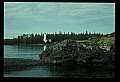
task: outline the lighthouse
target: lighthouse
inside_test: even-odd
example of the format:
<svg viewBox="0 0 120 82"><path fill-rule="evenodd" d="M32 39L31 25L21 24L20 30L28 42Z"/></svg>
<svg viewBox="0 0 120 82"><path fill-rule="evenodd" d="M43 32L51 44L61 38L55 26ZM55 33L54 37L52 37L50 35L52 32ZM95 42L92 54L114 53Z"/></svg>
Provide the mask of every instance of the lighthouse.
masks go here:
<svg viewBox="0 0 120 82"><path fill-rule="evenodd" d="M44 35L43 41L46 43L47 42L46 37L46 32Z"/></svg>
<svg viewBox="0 0 120 82"><path fill-rule="evenodd" d="M51 39L46 39L46 32L44 35L43 41L46 43L47 42L51 42Z"/></svg>

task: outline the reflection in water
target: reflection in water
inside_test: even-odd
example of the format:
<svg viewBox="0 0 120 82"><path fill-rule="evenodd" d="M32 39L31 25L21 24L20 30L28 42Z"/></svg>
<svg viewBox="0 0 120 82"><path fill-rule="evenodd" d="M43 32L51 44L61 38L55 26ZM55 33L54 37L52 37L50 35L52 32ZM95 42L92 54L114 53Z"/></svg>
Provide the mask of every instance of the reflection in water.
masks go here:
<svg viewBox="0 0 120 82"><path fill-rule="evenodd" d="M46 45L45 45L43 50L47 49L46 48Z"/></svg>
<svg viewBox="0 0 120 82"><path fill-rule="evenodd" d="M49 70L53 73L53 77L56 78L114 78L114 68L92 68L81 66L74 65L70 66L48 66Z"/></svg>
<svg viewBox="0 0 120 82"><path fill-rule="evenodd" d="M55 78L114 78L114 68L90 68L82 66L74 65L70 66L39 66L33 67L30 69L21 71L17 71L4 73L4 77L33 77L48 78L48 77Z"/></svg>
<svg viewBox="0 0 120 82"><path fill-rule="evenodd" d="M45 78L52 77L52 75L50 71L48 70L49 69L45 67L47 66L37 66L33 68L29 68L28 70L19 71L11 72L4 73L4 77L38 77Z"/></svg>

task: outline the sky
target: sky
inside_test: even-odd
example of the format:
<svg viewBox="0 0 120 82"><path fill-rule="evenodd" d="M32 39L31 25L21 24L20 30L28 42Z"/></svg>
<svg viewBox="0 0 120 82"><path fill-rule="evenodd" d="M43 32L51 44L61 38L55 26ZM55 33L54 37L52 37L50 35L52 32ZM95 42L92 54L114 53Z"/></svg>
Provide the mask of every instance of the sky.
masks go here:
<svg viewBox="0 0 120 82"><path fill-rule="evenodd" d="M100 33L98 32L105 34L115 32L115 3L85 3L61 2L4 2L4 39L6 39L16 37L23 34L29 34L33 33L35 34L47 33L53 33L57 32L58 33L59 31L67 33L68 32L82 33L87 31L93 33L94 31Z"/></svg>

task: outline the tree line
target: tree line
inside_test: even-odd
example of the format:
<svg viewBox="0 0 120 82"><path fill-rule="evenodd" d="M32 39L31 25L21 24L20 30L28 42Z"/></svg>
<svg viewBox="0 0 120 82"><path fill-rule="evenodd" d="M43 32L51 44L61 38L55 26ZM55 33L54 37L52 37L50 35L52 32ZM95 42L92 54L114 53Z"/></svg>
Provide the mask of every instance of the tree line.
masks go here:
<svg viewBox="0 0 120 82"><path fill-rule="evenodd" d="M66 32L62 33L60 30L59 33L55 33L57 32L50 34L51 33L46 33L46 37L47 39L51 39L53 41L50 43L57 42L68 39L77 40L87 40L91 37L95 37L99 38L103 36L103 34L99 33L94 33L96 32L93 33L89 32L88 34L87 30L85 33L81 33L77 34L73 32L64 33ZM43 44L44 43L43 39L44 37L44 33L38 34L37 33L35 34L31 33L33 34L24 34L12 39L6 39L4 40L4 44L19 44L17 45L22 44Z"/></svg>

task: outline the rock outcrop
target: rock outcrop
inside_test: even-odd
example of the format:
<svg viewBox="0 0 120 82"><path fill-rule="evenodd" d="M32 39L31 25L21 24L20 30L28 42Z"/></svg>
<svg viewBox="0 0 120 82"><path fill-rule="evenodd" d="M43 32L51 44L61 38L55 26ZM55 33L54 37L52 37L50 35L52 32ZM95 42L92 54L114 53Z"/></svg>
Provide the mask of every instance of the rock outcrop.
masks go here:
<svg viewBox="0 0 120 82"><path fill-rule="evenodd" d="M40 54L41 60L42 60L47 63L52 64L83 64L93 66L99 66L107 64L110 62L114 62L115 58L114 59L115 55L115 47L113 46L114 44L113 42L109 42L111 45L104 45L107 46L103 48L102 45L103 42L103 46L105 42L92 40L79 41L69 40L65 40L59 43L54 44L53 46L49 47ZM106 43L107 44L108 42Z"/></svg>

